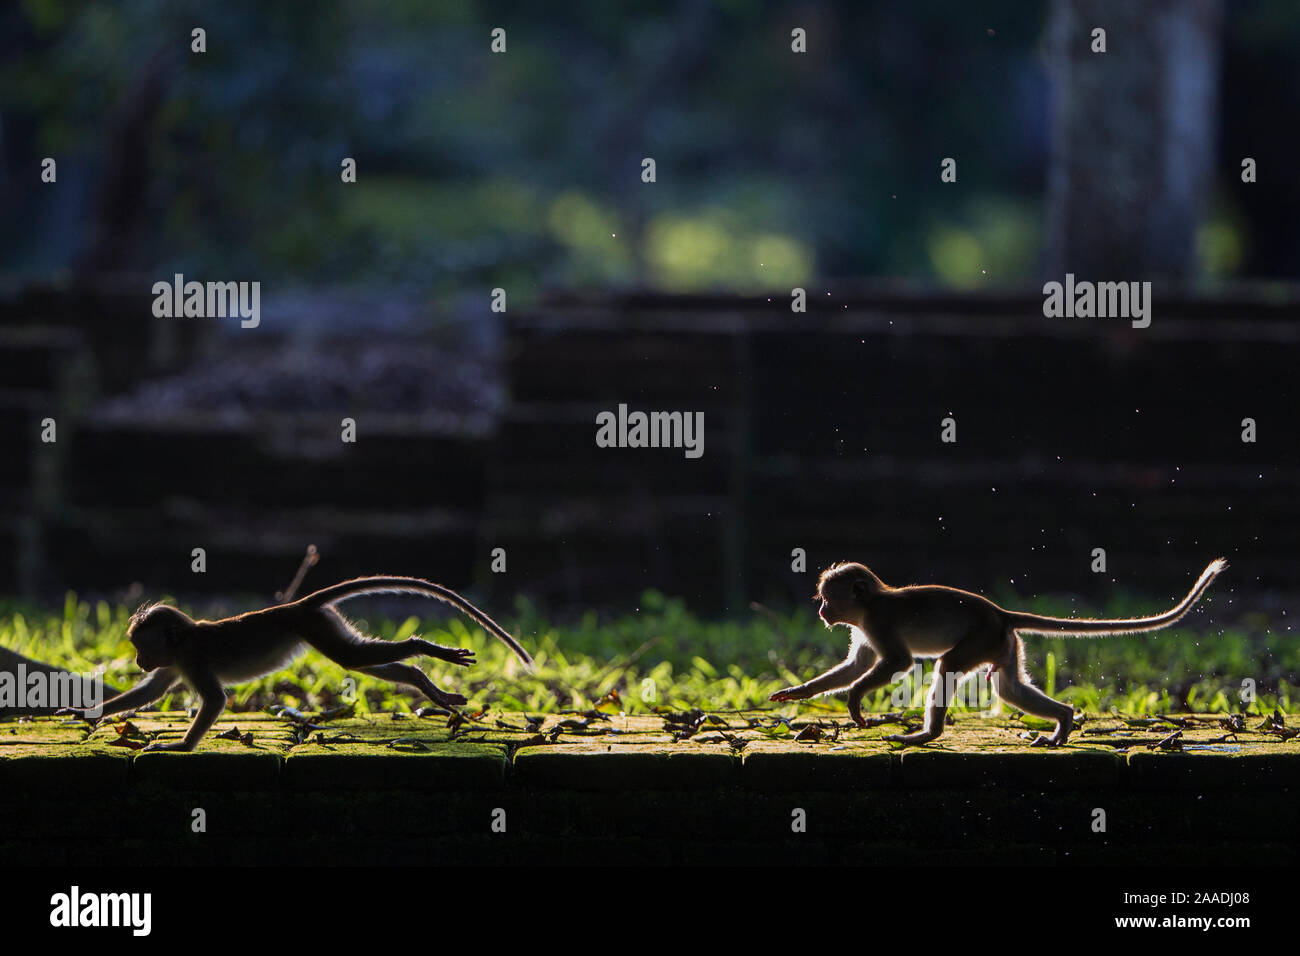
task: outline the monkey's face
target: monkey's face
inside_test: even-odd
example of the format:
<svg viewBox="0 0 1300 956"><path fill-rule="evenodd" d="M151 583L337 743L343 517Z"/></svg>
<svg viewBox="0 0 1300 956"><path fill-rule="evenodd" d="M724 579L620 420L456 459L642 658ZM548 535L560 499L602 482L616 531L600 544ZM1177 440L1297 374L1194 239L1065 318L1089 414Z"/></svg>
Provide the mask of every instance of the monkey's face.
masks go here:
<svg viewBox="0 0 1300 956"><path fill-rule="evenodd" d="M830 609L830 605L824 594L820 592L813 598L819 602L818 616L827 627L833 626L827 617L828 612Z"/></svg>
<svg viewBox="0 0 1300 956"><path fill-rule="evenodd" d="M838 624L849 624L856 623L859 616L856 612L850 589L843 586L844 582L826 580L819 589L818 597L820 601L819 616L828 629Z"/></svg>
<svg viewBox="0 0 1300 956"><path fill-rule="evenodd" d="M173 664L173 658L164 634L157 628L141 627L132 635L131 639L136 648L136 663L143 671L150 671Z"/></svg>
<svg viewBox="0 0 1300 956"><path fill-rule="evenodd" d="M161 667L171 666L175 663L174 640L180 626L191 622L182 612L164 605L155 605L135 613L128 626L127 636L136 647L136 663L142 670L151 671Z"/></svg>
<svg viewBox="0 0 1300 956"><path fill-rule="evenodd" d="M837 625L862 626L868 603L873 595L879 591L879 583L864 566L855 564L842 564L827 569L819 579L817 597L820 601L819 616L828 628Z"/></svg>

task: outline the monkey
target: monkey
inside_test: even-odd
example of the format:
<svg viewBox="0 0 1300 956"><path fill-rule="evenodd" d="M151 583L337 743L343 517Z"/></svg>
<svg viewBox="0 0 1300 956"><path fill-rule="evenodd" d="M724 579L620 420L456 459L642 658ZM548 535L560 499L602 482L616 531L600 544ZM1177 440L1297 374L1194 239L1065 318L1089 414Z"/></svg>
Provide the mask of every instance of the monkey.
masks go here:
<svg viewBox="0 0 1300 956"><path fill-rule="evenodd" d="M290 602L217 620L194 620L175 607L157 602L143 606L128 621L127 636L136 648L136 664L148 674L137 685L103 703L101 712L105 716L144 707L184 681L200 698L199 709L182 741L171 743L153 742L143 749L191 752L227 706L225 686L250 680L283 668L307 645L346 668L417 688L436 705L447 710L468 701L463 695L442 691L416 666L399 662L420 653L464 667L477 662L470 649L444 647L416 637L390 642L364 636L334 606L355 597L384 593L414 593L436 598L458 609L508 646L531 671L534 661L518 641L482 611L450 589L416 577L372 576L345 581ZM58 713L86 717L86 709L65 708Z"/></svg>
<svg viewBox="0 0 1300 956"><path fill-rule="evenodd" d="M821 573L814 600L820 600L819 616L827 628L847 624L854 633L847 658L841 663L805 683L777 691L768 698L773 701L801 700L847 688L849 714L858 726L866 726L860 708L864 694L888 684L911 667L915 658L937 658L923 728L912 733L889 735L884 740L918 746L938 739L944 728L949 692L965 673L987 664L994 691L1002 700L1024 712L1057 722L1052 736L1036 738L1032 745L1057 747L1065 743L1074 725L1074 709L1034 687L1026 670L1022 632L1071 637L1090 637L1139 634L1168 627L1185 616L1227 564L1222 557L1210 563L1181 602L1164 614L1130 619L1070 619L1009 611L978 594L941 585L888 586L863 564L846 562L833 565Z"/></svg>

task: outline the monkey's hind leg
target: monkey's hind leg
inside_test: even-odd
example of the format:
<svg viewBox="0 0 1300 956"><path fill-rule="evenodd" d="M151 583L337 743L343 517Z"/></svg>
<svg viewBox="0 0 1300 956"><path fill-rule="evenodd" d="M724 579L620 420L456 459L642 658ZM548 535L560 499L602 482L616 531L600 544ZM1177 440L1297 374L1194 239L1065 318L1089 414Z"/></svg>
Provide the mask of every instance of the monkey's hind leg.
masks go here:
<svg viewBox="0 0 1300 956"><path fill-rule="evenodd" d="M971 631L969 635L936 661L927 701L927 710L923 729L907 735L889 735L883 739L909 745L924 744L937 739L944 731L946 717L963 676L987 659L989 638L996 639L1001 631L978 628Z"/></svg>
<svg viewBox="0 0 1300 956"><path fill-rule="evenodd" d="M437 705L448 710L455 706L467 703L467 699L463 695L446 692L437 687L426 674L414 666L400 663L391 663L369 667L360 668L361 672L387 680L416 688Z"/></svg>
<svg viewBox="0 0 1300 956"><path fill-rule="evenodd" d="M1056 729L1050 737L1038 737L1033 745L1059 746L1065 743L1073 727L1073 706L1055 700L1032 685L1029 675L1024 671L1023 644L1019 636L1013 633L1012 637L1015 647L1015 657L999 661L992 678L992 686L995 693L1003 700L1026 713L1056 721Z"/></svg>
<svg viewBox="0 0 1300 956"><path fill-rule="evenodd" d="M463 666L475 663L474 652L468 649L444 647L423 639L414 637L398 641L376 640L361 633L345 618L333 608L322 608L303 617L296 626L300 636L315 649L345 668L362 670L368 667L396 662L420 653Z"/></svg>

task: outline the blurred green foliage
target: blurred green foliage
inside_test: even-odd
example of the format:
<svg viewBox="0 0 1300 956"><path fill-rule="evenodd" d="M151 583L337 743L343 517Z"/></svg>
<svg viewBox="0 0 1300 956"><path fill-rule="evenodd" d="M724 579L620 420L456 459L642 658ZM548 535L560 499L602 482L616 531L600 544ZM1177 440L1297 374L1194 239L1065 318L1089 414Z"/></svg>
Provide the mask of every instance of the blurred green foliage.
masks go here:
<svg viewBox="0 0 1300 956"><path fill-rule="evenodd" d="M151 58L167 50L168 87L150 155L150 230L141 264L164 271L267 271L308 281L407 282L436 291L509 281L524 299L542 285L650 286L668 290L771 291L827 275L901 274L967 286L990 274L1004 280L1028 276L1035 267L1045 115L1031 96L993 112L1041 72L1033 58L1042 4L1023 3L991 42L984 15L956 6L920 16L891 5L810 5L797 12L811 39L806 57L789 53L790 12L775 4L527 3L318 2L274 6L238 0L214 8L195 2L24 0L8 18L26 41L2 66L0 107L30 127L32 151L84 157L63 169L93 187L113 111ZM964 175L984 180L975 193L989 198L955 211L935 185L935 148L961 152ZM76 233L8 251L21 268L64 263L75 253ZM1008 166L973 139L999 135L1026 148ZM358 184L338 183L343 156L358 160ZM207 28L207 54L189 54L189 31ZM507 28L507 53L490 54L489 31ZM658 182L639 181L644 156L657 159Z"/></svg>
<svg viewBox="0 0 1300 956"><path fill-rule="evenodd" d="M68 266L82 245L117 111L159 57L166 63L162 106L137 159L148 184L145 234L135 265L157 271L248 273L301 280L406 285L438 293L508 283L524 302L541 286L646 286L668 290L770 291L823 277L893 276L964 288L1032 279L1039 269L1051 101L1044 49L1045 0L981 5L942 0L924 3L624 2L527 3L522 0L314 0L310 3L179 0L19 0L0 12L0 122L11 187L0 211L33 227L0 240L8 270L32 273ZM1203 272L1214 279L1238 274L1261 246L1228 162L1197 243ZM1228 80L1239 62L1281 63L1300 30L1295 4L1244 2L1227 11ZM1223 108L1237 128L1277 127L1248 86ZM62 191L43 190L30 173L47 154L59 157ZM939 159L959 159L959 188L938 182ZM356 157L360 181L345 187L338 177L343 156ZM793 25L807 29L808 53L789 52ZM207 53L190 53L190 30L207 29ZM641 159L656 158L658 182L641 183ZM489 52L490 30L507 30L506 53ZM1292 103L1300 90L1268 81L1273 92Z"/></svg>

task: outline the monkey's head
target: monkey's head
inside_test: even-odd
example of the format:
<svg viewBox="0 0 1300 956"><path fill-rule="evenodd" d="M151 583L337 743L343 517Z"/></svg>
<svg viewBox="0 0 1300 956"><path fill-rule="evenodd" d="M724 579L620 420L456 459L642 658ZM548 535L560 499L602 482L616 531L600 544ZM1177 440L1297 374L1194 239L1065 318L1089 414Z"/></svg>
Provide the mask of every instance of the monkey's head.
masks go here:
<svg viewBox="0 0 1300 956"><path fill-rule="evenodd" d="M175 661L175 645L187 629L194 626L193 620L176 608L161 604L150 604L142 607L133 614L127 627L127 636L137 648L136 663L142 670L149 671L172 665Z"/></svg>
<svg viewBox="0 0 1300 956"><path fill-rule="evenodd" d="M819 616L828 628L838 624L860 626L866 604L884 589L882 582L863 564L843 562L832 566L823 571L819 578L816 598L820 600Z"/></svg>

